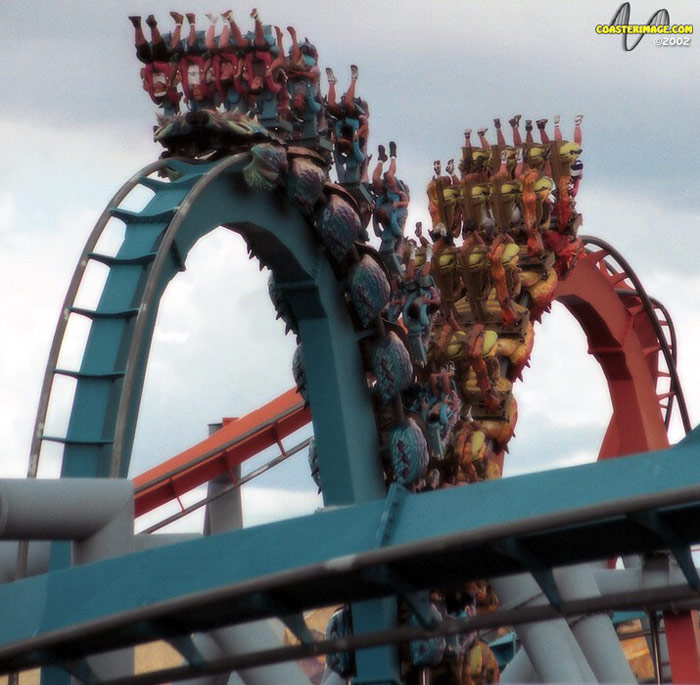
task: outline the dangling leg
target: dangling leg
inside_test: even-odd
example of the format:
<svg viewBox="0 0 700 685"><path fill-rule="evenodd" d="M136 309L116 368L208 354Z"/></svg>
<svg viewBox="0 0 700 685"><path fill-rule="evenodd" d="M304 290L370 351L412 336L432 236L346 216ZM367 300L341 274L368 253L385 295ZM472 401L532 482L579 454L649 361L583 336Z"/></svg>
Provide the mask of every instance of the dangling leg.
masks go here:
<svg viewBox="0 0 700 685"><path fill-rule="evenodd" d="M371 156L367 154L367 145L369 129L367 117L360 117L361 124L358 133L359 143L360 149L363 155L364 159L361 166L361 177L360 179L362 183L368 183L368 167Z"/></svg>
<svg viewBox="0 0 700 685"><path fill-rule="evenodd" d="M576 115L575 120L574 140L579 146L582 142L582 133L581 126L583 115L579 114L580 115Z"/></svg>
<svg viewBox="0 0 700 685"><path fill-rule="evenodd" d="M497 118L492 121L494 121L494 125L497 131L497 144L500 146L505 147L506 145L505 139L501 129L501 122L499 118Z"/></svg>
<svg viewBox="0 0 700 685"><path fill-rule="evenodd" d="M361 148L359 136L355 135L352 142L351 147L352 154L354 158L358 164L362 164L365 160L365 156Z"/></svg>
<svg viewBox="0 0 700 685"><path fill-rule="evenodd" d="M479 129L477 133L479 137L482 148L486 150L490 150L490 146L489 142L485 139L485 134L489 128L485 128Z"/></svg>
<svg viewBox="0 0 700 685"><path fill-rule="evenodd" d="M187 13L186 15L189 25L189 33L187 43L188 48L191 52L195 48L197 40L196 31L196 18L194 13Z"/></svg>
<svg viewBox="0 0 700 685"><path fill-rule="evenodd" d="M563 139L560 127L560 115L556 114L553 119L554 123L554 137L555 141L562 141Z"/></svg>
<svg viewBox="0 0 700 685"><path fill-rule="evenodd" d="M279 26L275 26L276 39L280 52L280 56L284 56L283 37L283 32Z"/></svg>
<svg viewBox="0 0 700 685"><path fill-rule="evenodd" d="M471 136L472 130L470 129L465 129L464 132L465 143L465 147L471 149Z"/></svg>
<svg viewBox="0 0 700 685"><path fill-rule="evenodd" d="M255 25L255 36L254 43L255 47L261 50L267 49L267 42L265 38L263 25L259 17L258 10L255 8L251 11L250 16L254 19Z"/></svg>
<svg viewBox="0 0 700 685"><path fill-rule="evenodd" d="M395 141L390 141L389 148L390 163L389 168L385 176L386 188L388 192L399 192L399 187L395 177L396 169L396 161L397 149Z"/></svg>
<svg viewBox="0 0 700 685"><path fill-rule="evenodd" d="M532 121L530 120L526 120L526 142L531 143L535 142L532 133L533 128L532 125Z"/></svg>
<svg viewBox="0 0 700 685"><path fill-rule="evenodd" d="M351 65L351 84L344 96L343 103L345 108L346 114L353 117L357 115L357 112L354 101L356 85L359 73L357 65Z"/></svg>
<svg viewBox="0 0 700 685"><path fill-rule="evenodd" d="M337 102L336 88L335 88L337 81L333 71L330 67L326 67L326 74L328 82L328 87L327 104L329 112L334 116L338 118L342 118L343 112Z"/></svg>
<svg viewBox="0 0 700 685"><path fill-rule="evenodd" d="M302 57L299 47L297 38L296 29L292 26L288 26L287 29L292 39L292 45L290 53L290 63L295 67Z"/></svg>
<svg viewBox="0 0 700 685"><path fill-rule="evenodd" d="M154 60L161 61L165 61L169 58L168 50L158 28L156 18L151 14L146 18L146 24L151 28L151 51Z"/></svg>
<svg viewBox="0 0 700 685"><path fill-rule="evenodd" d="M135 45L138 59L143 62L148 63L152 61L151 47L145 37L141 24L141 16L129 16L129 19L135 30Z"/></svg>
<svg viewBox="0 0 700 685"><path fill-rule="evenodd" d="M238 26L233 17L232 11L230 10L224 13L228 20L231 33L233 36L236 47L241 50L247 48L249 44L248 40L244 38Z"/></svg>
<svg viewBox="0 0 700 685"><path fill-rule="evenodd" d="M471 139L471 129L465 129L464 132L465 144L464 157L462 163L462 173L464 177L472 171L473 163Z"/></svg>
<svg viewBox="0 0 700 685"><path fill-rule="evenodd" d="M536 123L540 134L541 140L543 144L549 144L550 140L547 133L545 129L546 123L549 121L546 119L538 119Z"/></svg>
<svg viewBox="0 0 700 685"><path fill-rule="evenodd" d="M501 152L500 161L500 165L496 177L503 179L507 179L511 177L508 170L508 157L507 150L503 149Z"/></svg>
<svg viewBox="0 0 700 685"><path fill-rule="evenodd" d="M277 75L276 73L279 69L283 69L286 65L286 57L283 46L283 34L279 26L275 26L276 38L276 44L279 49L278 55L271 63L267 70L269 74L271 74L274 79Z"/></svg>
<svg viewBox="0 0 700 685"><path fill-rule="evenodd" d="M517 179L520 177L523 172L523 148L519 146L516 150L516 164L514 172L514 178Z"/></svg>
<svg viewBox="0 0 700 685"><path fill-rule="evenodd" d="M515 147L522 145L522 140L520 135L519 126L519 122L521 118L521 115L516 115L508 121L511 126L513 134L513 143Z"/></svg>
<svg viewBox="0 0 700 685"><path fill-rule="evenodd" d="M207 28L205 36L205 46L208 51L215 52L217 48L215 40L215 29L218 16L212 13L207 13L206 15L210 22Z"/></svg>
<svg viewBox="0 0 700 685"><path fill-rule="evenodd" d="M255 21L255 32L254 44L256 49L255 54L255 58L263 62L265 66L265 70L269 69L272 59L264 32L264 28L259 16L257 9L253 9L250 15Z"/></svg>
<svg viewBox="0 0 700 685"><path fill-rule="evenodd" d="M275 26L276 42L279 52L277 58L274 62L279 62L279 65L282 66L286 65L286 57L283 44L283 32L279 26Z"/></svg>
<svg viewBox="0 0 700 685"><path fill-rule="evenodd" d="M219 49L222 51L227 51L230 46L229 46L231 34L231 29L229 21L229 17L231 13L230 9L229 11L225 12L220 15L222 19L223 25L221 33L219 39Z"/></svg>
<svg viewBox="0 0 700 685"><path fill-rule="evenodd" d="M388 160L385 148L383 145L378 145L378 152L377 163L373 172L372 179L373 190L378 193L383 193L383 179L382 181L383 164Z"/></svg>
<svg viewBox="0 0 700 685"><path fill-rule="evenodd" d="M177 54L180 45L182 26L184 19L183 15L171 10L170 15L175 22L175 27L171 35L170 48L171 54Z"/></svg>

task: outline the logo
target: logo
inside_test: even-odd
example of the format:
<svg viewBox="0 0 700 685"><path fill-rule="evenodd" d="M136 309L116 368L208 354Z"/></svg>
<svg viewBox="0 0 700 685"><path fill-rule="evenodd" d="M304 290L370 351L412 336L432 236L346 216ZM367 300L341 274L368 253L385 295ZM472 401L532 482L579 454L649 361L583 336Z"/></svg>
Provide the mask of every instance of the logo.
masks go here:
<svg viewBox="0 0 700 685"><path fill-rule="evenodd" d="M600 24L595 27L595 33L609 35L621 35L623 48L626 51L632 51L648 33L657 36L653 41L655 45L690 45L690 38L687 34L693 34L693 24L671 24L669 12L665 9L659 9L651 16L646 24L630 24L631 6L629 2L624 2L617 10L609 24ZM630 36L636 37L630 42Z"/></svg>

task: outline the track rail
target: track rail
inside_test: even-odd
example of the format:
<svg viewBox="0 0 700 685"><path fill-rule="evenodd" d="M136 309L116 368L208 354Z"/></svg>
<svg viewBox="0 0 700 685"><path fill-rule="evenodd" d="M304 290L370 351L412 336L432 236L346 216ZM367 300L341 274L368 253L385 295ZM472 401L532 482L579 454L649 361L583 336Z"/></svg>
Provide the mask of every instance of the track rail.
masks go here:
<svg viewBox="0 0 700 685"><path fill-rule="evenodd" d="M144 288L142 303L135 322L133 335L126 363L125 377L118 405L113 447L110 464L110 477L122 477L126 475L123 465L130 455L124 455L125 449L130 451L131 441L128 435L131 423L135 422L134 405L139 403L136 394L140 395L139 383L142 376L138 370L145 362L150 346L149 329L153 324L152 308L162 294L163 280L171 278L167 275L167 269L181 229L190 211L207 187L230 169L250 159L249 153L241 153L227 158L215 166L194 185L182 202L164 234Z"/></svg>
<svg viewBox="0 0 700 685"><path fill-rule="evenodd" d="M170 501L178 500L182 495L209 480L227 472L233 467L276 443L282 438L310 421L310 413L293 389L261 408L223 428L210 437L135 479L137 516L142 515ZM573 289L567 285L560 287L560 296L573 312L581 305L572 304L573 299L584 297L586 293L595 290L592 282L603 277L608 296L614 296L624 308L617 312L633 318L643 316L654 331L668 371L658 370L655 358L650 367L653 379L657 385L665 376L670 378L671 391L665 395L668 399L667 405L659 404L659 408L663 413L663 425L667 431L670 420L674 398L678 398L678 406L684 428L688 433L690 422L676 367L677 353L676 333L669 313L661 303L648 295L635 272L615 248L598 238L584 236L582 240L589 250L585 260L596 267L594 274L584 265L579 270L579 279L573 279ZM594 304L605 316L606 306L598 301ZM593 342L591 351L595 354L597 344ZM588 328L584 319L582 323L587 334Z"/></svg>
<svg viewBox="0 0 700 685"><path fill-rule="evenodd" d="M577 319L588 339L589 351L599 363L607 379L613 410L613 414L599 453L601 459L664 448L668 446L668 426L672 404L665 399L675 396L686 430L690 426L675 365L676 351L675 333L671 320L665 314L662 325L657 313L665 311L654 305L630 265L611 246L595 238L583 237L587 252L567 279L558 285L556 296ZM664 378L671 379L671 390L667 392L659 387ZM669 370L659 369L659 352Z"/></svg>
<svg viewBox="0 0 700 685"><path fill-rule="evenodd" d="M115 444L123 440L123 434L115 431L120 425L119 404L124 388L131 389L135 381L141 389L144 369L134 370L127 363L135 344L142 342L134 336L144 315L154 320L154 302L144 295L154 269L165 257L170 265L169 279L182 268L182 262L170 245L163 250L163 238L172 219L185 213L188 207L186 199L206 174L208 167L169 159L150 164L129 180L106 208L87 242L67 296L55 335L40 401L29 472L36 473L42 440L64 444L62 471L63 477L117 475L112 455ZM43 432L49 393L56 374L76 379L72 410L65 435L49 436ZM57 369L57 363L70 315L84 316L91 322L79 369ZM76 307L75 302L86 267L91 260L108 267L107 277L97 306L93 309ZM124 238L117 254L113 256L93 252L108 222L112 218L121 220L125 227ZM118 206L137 184L154 190L154 196L141 212L131 212ZM162 181L149 176L155 171L175 180Z"/></svg>
<svg viewBox="0 0 700 685"><path fill-rule="evenodd" d="M321 469L327 505L371 502L383 498L384 482L377 460L378 436L358 343L360 336L350 315L344 293L338 288L339 276L319 246L312 215L278 194L273 203L268 196L241 187L244 166L252 159L246 152L214 163L166 162L166 166L180 178L170 183L134 177L157 192L152 201L138 214L110 206L105 213L125 221L125 239L118 256L95 255L86 247L86 256L106 264L110 270L100 302L93 312L74 307L75 292L63 313L89 317L91 327L80 370L62 372L78 380L67 436L52 438L65 444L63 476L126 476L149 349L159 303L168 283L183 266L188 251L198 239L220 224L242 234L282 287L300 326L317 434L329 448ZM662 320L630 268L609 246L589 240L599 251L589 253L559 290L559 298L577 315L608 378L615 411L603 450L605 457L667 447L666 425L674 397L682 412L685 405L675 369L675 333L668 317ZM152 503L177 498L182 491L172 485L176 480L182 488L205 482L255 453L265 444L281 444L280 425L291 416L289 434L309 420L297 398L294 405L248 427L238 424L227 441L219 435L208 447L196 446L190 454L141 480L139 493L144 503L153 494ZM666 361L672 389L665 406L660 405L658 351ZM394 619L383 610L393 601L377 599L364 618L392 623ZM674 547L673 534L660 527L644 548ZM533 564L525 556L515 561L526 570ZM685 541L673 551L683 560ZM502 564L502 551L495 554Z"/></svg>
<svg viewBox="0 0 700 685"><path fill-rule="evenodd" d="M41 447L44 437L44 428L59 357L66 331L68 322L88 264L92 260L102 261L94 253L95 248L103 234L108 223L113 217L112 213L137 186L143 183L144 178L166 167L167 163L162 160L147 165L128 180L112 198L96 223L84 247L66 293L55 331L43 379L31 443L27 477L35 478L38 470Z"/></svg>
<svg viewBox="0 0 700 685"><path fill-rule="evenodd" d="M110 265L113 260L102 255L98 255L94 251L116 209L139 184L149 187L148 176L167 167L167 161L159 160L145 166L128 180L111 199L95 224L86 242L73 274L66 293L54 334L43 378L33 430L26 478L37 478L41 450L43 442L48 439L45 433L46 418L50 403L54 380L57 374L79 376L68 371L58 370L58 362L71 314L79 314L74 305L88 265L92 261L98 261ZM16 576L21 579L26 573L28 549L27 541L19 543Z"/></svg>
<svg viewBox="0 0 700 685"><path fill-rule="evenodd" d="M369 333L358 333L343 290L344 277L320 240L321 215L314 206L329 204L357 218L358 209L346 199L332 201L333 187L327 182L327 169L317 154L297 149L275 188L249 182L256 163L249 151L212 162L166 161L170 183L152 180L146 183L156 194L141 212L130 212L111 205L105 212L125 223L125 238L115 258L100 254L99 260L111 267L97 309L90 311L71 307L70 312L90 318L90 330L79 370L69 372L77 381L67 434L51 438L64 445L61 477L126 477L150 347L160 301L169 282L183 267L189 250L202 237L220 225L243 235L248 247L273 274L276 286L283 294L304 345L306 389L315 409L314 417L325 505L339 505L381 500L386 490L378 456L379 439L370 392L365 377L360 343ZM380 615L388 600L377 600L357 608L385 625L393 619ZM65 545L52 569L70 562ZM281 416L272 428L274 432L285 419ZM273 154L287 154L278 147Z"/></svg>
<svg viewBox="0 0 700 685"><path fill-rule="evenodd" d="M278 445L282 453L286 452L281 442L286 437L311 421L310 411L295 389L291 389L269 403L245 416L227 423L207 439L135 478L135 515L140 516L174 499L219 475L232 471L235 466L273 445Z"/></svg>
<svg viewBox="0 0 700 685"><path fill-rule="evenodd" d="M326 441L325 454L336 454L330 470L341 469L323 490L330 504L382 497L384 487L380 466L372 456L378 451L378 437L370 395L362 373L363 367L355 325L339 287L339 276L319 242L314 213L296 182L295 173L314 175L324 184L325 168L311 152L305 167L294 160L289 187L276 189L274 198L269 191L250 191L244 171L254 165L249 151L214 161L199 162L170 159L150 165L133 177L109 204L84 249L57 327L38 415L33 464L34 472L42 441L51 440L64 445L61 477L126 477L152 335L161 298L170 280L182 269L188 252L198 239L220 224L243 235L251 251L273 271L278 288L285 293L299 326L299 337L308 341L306 370L310 396L317 396L317 411L322 429L317 428L317 440ZM43 430L52 378L59 373L77 380L67 434L48 437ZM68 319L72 314L89 318L90 328L79 369L58 370L56 366ZM99 301L94 311L76 307L75 300L88 261L104 263L110 269ZM110 217L123 221L126 230L116 257L93 252ZM122 199L139 183L155 191L152 199L141 211L133 212L119 208ZM296 430L299 415L308 423L308 414L296 407L292 417L278 417L273 430ZM172 180L167 182L147 177L156 169ZM317 193L332 193L324 186ZM339 459L338 445L345 456ZM350 212L356 211L343 199Z"/></svg>
<svg viewBox="0 0 700 685"><path fill-rule="evenodd" d="M310 445L311 438L306 438L299 443L287 449L282 448L281 454L238 479L233 481L227 486L219 490L213 495L209 495L186 507L181 505L181 510L150 526L142 531L145 534L152 533L190 514L213 501L238 488L260 476L301 451Z"/></svg>
<svg viewBox="0 0 700 685"><path fill-rule="evenodd" d="M601 271L615 287L617 294L622 298L626 308L635 314L640 310L627 300L633 298L637 299L656 335L660 351L663 356L667 371L656 370L657 381L666 376L670 379L670 387L667 393L659 393L660 400L667 400L666 404L660 406L664 413L664 422L667 429L670 423L675 398L677 402L680 416L685 433L689 432L692 427L676 366L677 360L677 340L674 326L668 310L657 300L648 295L638 276L624 257L612 245L598 238L590 236L581 236L582 241L589 249L589 254L597 260ZM591 251L589 245L598 248L597 254Z"/></svg>

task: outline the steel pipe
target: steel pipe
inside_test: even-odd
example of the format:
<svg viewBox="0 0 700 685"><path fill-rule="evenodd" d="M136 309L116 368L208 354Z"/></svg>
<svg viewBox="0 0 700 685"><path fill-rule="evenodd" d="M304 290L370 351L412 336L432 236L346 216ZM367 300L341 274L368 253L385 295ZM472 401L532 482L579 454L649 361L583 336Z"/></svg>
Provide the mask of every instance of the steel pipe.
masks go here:
<svg viewBox="0 0 700 685"><path fill-rule="evenodd" d="M534 667L528 655L526 650L521 648L515 655L511 661L507 664L500 677L500 683L535 683L542 682L541 678Z"/></svg>
<svg viewBox="0 0 700 685"><path fill-rule="evenodd" d="M574 683L597 683L598 681L575 639L567 623L562 617L551 621L536 623L527 623L516 627L516 632L533 665L543 682ZM546 599L530 575L525 573L492 580L492 584L503 605L510 607L533 607L547 604Z"/></svg>
<svg viewBox="0 0 700 685"><path fill-rule="evenodd" d="M0 540L83 540L98 532L125 510L133 511L133 487L131 481L119 479L69 479L0 479Z"/></svg>
<svg viewBox="0 0 700 685"><path fill-rule="evenodd" d="M50 541L55 540L72 541L72 564L80 565L131 552L134 548L133 522L134 518L133 487L131 481L123 479L60 479L56 480L18 479L0 480L0 539L21 541L32 540ZM133 648L129 647L89 658L88 667L101 679L121 673L128 675L133 674Z"/></svg>
<svg viewBox="0 0 700 685"><path fill-rule="evenodd" d="M229 657L233 657L262 648L274 648L282 646L282 630L279 635L274 631L275 623L269 620L262 620L219 629L206 634L198 634L194 636L194 644L208 661ZM226 474L218 477L209 483L207 494L207 508L205 520L205 534L209 535L243 528L243 514L240 488L234 487L230 475ZM295 662L277 664L248 668L229 674L224 674L184 681L191 685L264 685L268 683L283 683L291 685L309 685L309 681ZM240 477L240 464L234 473L238 481Z"/></svg>
<svg viewBox="0 0 700 685"><path fill-rule="evenodd" d="M636 683L636 680L617 638L617 634L609 616L603 613L590 613L568 619L568 621L575 638L599 681L606 683ZM589 564L580 564L555 571L554 576L564 601L568 601L585 597L600 597L601 593L593 574L593 566Z"/></svg>

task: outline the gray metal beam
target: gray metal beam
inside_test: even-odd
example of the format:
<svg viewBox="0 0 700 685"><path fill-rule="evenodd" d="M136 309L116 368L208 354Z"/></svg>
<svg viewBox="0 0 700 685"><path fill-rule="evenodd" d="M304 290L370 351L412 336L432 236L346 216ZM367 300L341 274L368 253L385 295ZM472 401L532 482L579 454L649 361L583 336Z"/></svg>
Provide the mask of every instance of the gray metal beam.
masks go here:
<svg viewBox="0 0 700 685"><path fill-rule="evenodd" d="M563 617L552 621L520 625L515 627L518 637L543 683L599 683ZM547 601L533 579L527 573L493 580L493 586L501 602L505 607L546 605Z"/></svg>
<svg viewBox="0 0 700 685"><path fill-rule="evenodd" d="M129 480L83 479L46 480L29 479L25 480L0 480L0 538L28 540L71 540L73 564L81 565L131 553L134 549L133 525L134 521L133 486ZM128 675L133 674L133 649L127 648L94 656L88 660L67 658L60 660L62 666L81 680L106 677L121 673Z"/></svg>
<svg viewBox="0 0 700 685"><path fill-rule="evenodd" d="M616 632L609 615L602 613L593 613L575 617L568 621L576 640L600 683L636 683L636 680L618 640ZM555 570L555 575L565 601L583 597L601 596L594 577L594 569L592 564L583 564Z"/></svg>
<svg viewBox="0 0 700 685"><path fill-rule="evenodd" d="M105 527L125 510L132 509L131 519L133 523L133 484L128 480L76 478L72 479L0 479L0 539L9 540L85 540Z"/></svg>
<svg viewBox="0 0 700 685"><path fill-rule="evenodd" d="M249 623L221 628L204 635L194 635L194 642L202 651L208 660L239 655L258 649L279 647L282 643L283 629L276 635L271 620L262 620ZM243 514L240 488L231 489L232 479L228 473L209 482L207 496L212 498L207 505L204 528L206 536L243 528ZM268 683L283 683L290 685L309 685L309 681L295 662L247 669L235 674L236 679L244 685L264 685ZM200 678L184 681L185 685L217 685L228 680L228 673L213 680ZM240 480L240 465L236 465L233 475ZM214 431L210 425L210 434Z"/></svg>
<svg viewBox="0 0 700 685"><path fill-rule="evenodd" d="M181 634L277 615L281 604L288 611L396 594L395 587L377 585L376 576L368 578L365 570L385 566L415 588L445 586L472 578L499 576L530 569L494 550L494 544L508 538L523 540L545 567L655 549L659 538L647 534L628 513L654 510L674 524L674 529L685 544L700 540L700 441L687 440L672 449L583 466L407 497L398 515L391 545L378 549L375 542L384 507L382 501L325 510L314 515L151 550L0 586L0 605L17 620L0 624L0 667L48 662L58 653L72 656L158 637ZM564 603L560 613L606 607L644 605L696 597L694 590L642 592ZM550 607L530 609L542 618L560 615ZM577 545L558 543L576 537Z"/></svg>
<svg viewBox="0 0 700 685"><path fill-rule="evenodd" d="M490 612L466 619L443 620L432 632L426 632L417 625L405 624L395 629L375 631L371 633L321 641L310 645L299 645L270 650L258 651L208 662L205 666L196 669L189 666L177 667L126 679L117 678L106 681L104 685L153 685L167 681L177 681L194 674L213 674L257 665L270 664L333 652L359 650L373 646L428 638L436 636L493 628L502 625L516 625L556 619L560 615L550 604L503 611ZM644 607L652 610L675 603L681 594L670 591L657 591L651 596L644 592L633 592L605 600L599 597L576 600L562 607L563 615L568 616L604 610L610 606L622 609Z"/></svg>

